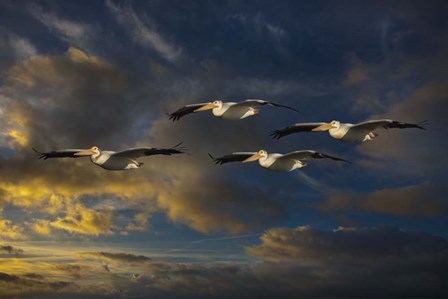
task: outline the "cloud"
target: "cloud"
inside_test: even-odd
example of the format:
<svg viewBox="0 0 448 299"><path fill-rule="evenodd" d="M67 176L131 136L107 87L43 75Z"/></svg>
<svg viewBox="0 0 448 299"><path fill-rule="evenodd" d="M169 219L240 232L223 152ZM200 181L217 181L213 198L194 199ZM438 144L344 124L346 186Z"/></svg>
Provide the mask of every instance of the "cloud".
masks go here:
<svg viewBox="0 0 448 299"><path fill-rule="evenodd" d="M81 23L66 19L58 17L57 15L49 13L43 11L42 7L35 4L29 4L28 9L29 13L36 19L46 26L49 30L62 40L66 41L69 45L88 50L92 48L93 41L96 30L93 26L85 23Z"/></svg>
<svg viewBox="0 0 448 299"><path fill-rule="evenodd" d="M17 35L5 28L0 26L0 80L2 80L7 74L8 69L18 61L34 56L38 54L38 52L34 45L26 38ZM2 107L1 102L3 102L3 98L0 98L0 120L2 113ZM2 136L0 136L0 141L1 143Z"/></svg>
<svg viewBox="0 0 448 299"><path fill-rule="evenodd" d="M443 129L446 124L446 119L441 111L446 108L446 102L443 100L448 93L448 89L444 81L436 80L425 83L418 87L410 96L408 100L394 103L389 107L385 113L372 116L372 119L379 118L387 118L400 120L417 123L424 120L428 120L430 124L429 131L401 130L392 130L385 132L379 132L380 136L374 142L360 147L359 151L369 157L377 159L379 165L385 167L389 161L395 164L400 161L401 167L394 169L409 172L415 175L420 175L424 173L432 176L443 171L440 165L445 165L448 161L446 157L442 154L448 146L442 137L444 133ZM406 162L412 163L413 167L408 167Z"/></svg>
<svg viewBox="0 0 448 299"><path fill-rule="evenodd" d="M311 260L316 262L320 260L327 261L349 258L354 260L359 259L367 263L372 262L377 258L394 256L401 258L417 255L421 253L429 254L446 251L448 247L448 241L442 238L423 233L403 231L393 227L363 228L340 228L330 231L317 230L309 226L303 226L292 229L288 228L277 228L268 230L261 238L262 244L248 248L248 253L266 260L275 260L279 261L286 260L306 261Z"/></svg>
<svg viewBox="0 0 448 299"><path fill-rule="evenodd" d="M37 220L31 224L31 227L33 231L40 235L49 236L52 232L50 221L42 219L39 219Z"/></svg>
<svg viewBox="0 0 448 299"><path fill-rule="evenodd" d="M23 254L24 250L10 245L0 245L0 254L2 255L6 253L7 254L13 256L18 256Z"/></svg>
<svg viewBox="0 0 448 299"><path fill-rule="evenodd" d="M355 297L374 296L379 298L423 296L444 297L448 293L446 267L448 263L448 240L425 233L405 231L392 227L362 228L342 227L332 230L321 230L306 226L294 228L271 228L262 235L259 244L247 248L247 253L258 260L250 262L210 262L206 263L176 262L150 259L146 256L125 252L118 253L98 251L75 253L77 249L54 260L48 260L45 256L36 256L28 261L9 259L2 262L2 273L0 277L0 296L11 295L21 287L22 297L37 296L56 290L60 298L101 295L105 298L153 297L211 298L228 297L251 298L255 296L307 298L311 296L318 297ZM97 259L109 261L110 265L99 263Z"/></svg>
<svg viewBox="0 0 448 299"><path fill-rule="evenodd" d="M0 188L2 195L2 202L34 213L35 218L30 225L32 230L43 236L48 235L52 229L94 236L111 233L112 226L112 212L106 210L98 211L90 209L78 201L84 195L113 194L119 198L133 198L137 200L145 198L148 190L152 190L153 186L145 186L147 181L144 176L132 176L126 181L121 174L115 175L101 183L102 170L89 168L89 161L80 162L70 161L52 161L57 164L41 163L39 167L37 158L30 150L31 146L46 150L53 146L57 148L114 144L118 147L120 143L112 141L120 139L132 124L130 120L122 111L128 111L121 96L113 96L115 104L110 104L112 95L127 90L127 79L125 74L118 68L94 56L90 56L78 49L71 48L62 56L37 56L29 60L22 61L11 68L6 84L2 87L1 92L4 99L2 108L5 113L1 120L3 125L0 134L11 136L0 146L13 150L13 155L0 157L2 165L0 176L9 180L1 179ZM86 119L94 119L100 123L94 126L85 122ZM109 118L109 113L122 116L114 120ZM130 182L139 186L138 190L129 187ZM20 231L16 228L8 230L9 234ZM62 166L57 170L53 167L58 164ZM117 134L107 134L110 129ZM107 107L107 113L99 107ZM70 165L71 170L61 165ZM9 132L20 132L16 136ZM4 224L5 229L11 225ZM114 180L116 184L109 186ZM42 220L42 215L48 215ZM90 110L92 115L88 116Z"/></svg>
<svg viewBox="0 0 448 299"><path fill-rule="evenodd" d="M350 86L355 85L366 82L372 74L370 73L374 72L374 68L365 65L363 61L357 57L356 53L350 53L348 56L350 67L347 72L346 77L342 84Z"/></svg>
<svg viewBox="0 0 448 299"><path fill-rule="evenodd" d="M330 213L346 211L363 211L399 215L418 215L437 216L446 215L448 212L448 206L444 200L443 191L435 183L421 183L423 184L405 186L396 188L388 188L375 191L369 193L343 192L335 192L320 205L320 209L326 212Z"/></svg>
<svg viewBox="0 0 448 299"><path fill-rule="evenodd" d="M404 231L391 227L367 228L341 228L331 231L325 231L314 229L310 227L298 227L294 229L284 228L269 229L261 238L262 244L247 248L248 253L258 257L267 262L262 266L272 271L272 264L282 265L283 269L274 268L277 272L272 273L271 277L295 277L290 280L302 282L296 285L298 293L326 297L340 297L387 296L426 296L430 294L434 296L442 296L448 291L443 282L446 278L446 274L443 269L448 262L448 241L425 233Z"/></svg>
<svg viewBox="0 0 448 299"><path fill-rule="evenodd" d="M207 152L233 151L232 145L235 140L244 148L261 142L253 122L243 129L237 124L227 124L223 127L229 134L196 134L205 126L215 122L212 118L191 117L180 125L171 123L161 112L161 107L175 94L183 94L178 101L170 101L173 106L182 105L185 98L206 91L190 91L189 79L180 78L170 73L164 75L172 79L173 84L156 80L135 94L133 80L118 66L76 48L69 48L65 54L36 56L13 66L2 89L4 118L1 133L10 135L1 146L12 154L0 156L1 164L0 177L9 179L0 181L2 203L33 214L32 219L21 224L29 235L38 234L40 238L66 233L94 237L147 229L151 214L160 211L166 212L170 220L186 225L202 232L222 231L237 233L257 228L282 219L286 213L280 203L256 184L229 178L227 173L213 164L207 156ZM195 145L195 153L190 156L166 157L152 157L139 171L119 172L108 172L93 165L86 159L39 160L30 149L32 146L42 151L67 148L86 148L96 145L105 150L141 146L171 146L182 140L187 146ZM105 203L113 199L114 205L87 204L89 198L99 198ZM159 93L169 86L169 94ZM208 78L207 70L200 77ZM13 136L12 130L20 133Z"/></svg>
<svg viewBox="0 0 448 299"><path fill-rule="evenodd" d="M147 18L141 18L134 10L131 6L119 6L108 0L105 4L118 23L124 26L124 27L132 37L133 41L146 48L152 48L168 61L173 62L177 61L181 56L182 50L168 41L157 30L154 25L149 25L146 23L154 23Z"/></svg>
<svg viewBox="0 0 448 299"><path fill-rule="evenodd" d="M257 35L262 36L266 35L272 38L279 40L283 39L288 36L288 35L284 29L277 25L275 25L267 21L265 15L259 11L258 13L252 16L241 14L236 14L228 16L232 20L238 20L246 30L255 32Z"/></svg>
<svg viewBox="0 0 448 299"><path fill-rule="evenodd" d="M19 60L28 58L37 55L38 52L34 45L27 39L19 36L7 30L6 28L0 27L0 40L2 41L0 51L2 60L10 57L7 56L13 55L15 59L13 60Z"/></svg>
<svg viewBox="0 0 448 299"><path fill-rule="evenodd" d="M66 216L62 218L58 218L50 223L50 225L52 228L65 230L70 233L73 233L97 236L101 234L111 234L112 218L112 211L97 211L90 209L88 209L83 206L79 204L73 206L68 208Z"/></svg>
<svg viewBox="0 0 448 299"><path fill-rule="evenodd" d="M150 258L142 255L136 255L128 253L121 253L101 252L82 252L79 256L86 257L91 257L115 261L133 263L146 262L151 260Z"/></svg>
<svg viewBox="0 0 448 299"><path fill-rule="evenodd" d="M20 226L15 224L10 220L4 219L0 219L0 233L1 239L17 240L24 239L26 238L24 234L23 233L23 227Z"/></svg>

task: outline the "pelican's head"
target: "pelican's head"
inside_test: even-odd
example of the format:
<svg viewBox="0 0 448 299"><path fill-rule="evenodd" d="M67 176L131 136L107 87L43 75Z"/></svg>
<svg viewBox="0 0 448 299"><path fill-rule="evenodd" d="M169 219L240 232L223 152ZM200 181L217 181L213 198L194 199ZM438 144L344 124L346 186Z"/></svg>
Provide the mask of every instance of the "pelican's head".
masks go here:
<svg viewBox="0 0 448 299"><path fill-rule="evenodd" d="M193 111L196 112L203 111L217 108L221 108L223 103L221 100L216 100L214 101L209 103Z"/></svg>
<svg viewBox="0 0 448 299"><path fill-rule="evenodd" d="M334 120L329 123L325 124L324 124L313 129L311 130L314 131L326 131L334 128L336 129L340 127L340 121L339 121Z"/></svg>
<svg viewBox="0 0 448 299"><path fill-rule="evenodd" d="M90 149L78 152L73 155L77 156L98 156L100 153L100 149L97 147L95 146L91 148Z"/></svg>
<svg viewBox="0 0 448 299"><path fill-rule="evenodd" d="M244 162L242 163L250 162L258 160L262 158L266 158L268 155L267 151L263 150L259 150L257 153L248 158L241 162Z"/></svg>

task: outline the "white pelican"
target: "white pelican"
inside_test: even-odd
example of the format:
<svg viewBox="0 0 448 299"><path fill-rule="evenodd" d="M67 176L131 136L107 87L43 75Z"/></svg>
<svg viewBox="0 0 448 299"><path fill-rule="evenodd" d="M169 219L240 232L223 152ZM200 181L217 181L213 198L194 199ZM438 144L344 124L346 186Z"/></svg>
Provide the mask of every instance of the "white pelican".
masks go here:
<svg viewBox="0 0 448 299"><path fill-rule="evenodd" d="M402 129L407 128L418 128L423 130L427 130L424 126L427 122L423 122L419 124L414 124L396 121L388 119L382 119L380 120L372 120L355 124L345 123L340 123L340 121L333 120L329 123L298 123L279 130L274 131L271 135L274 138L279 139L290 134L302 132L314 132L329 131L330 136L336 139L346 142L363 142L372 140L379 135L374 131L381 128L387 129L394 128L398 128Z"/></svg>
<svg viewBox="0 0 448 299"><path fill-rule="evenodd" d="M274 153L268 154L266 150L260 150L257 152L235 152L231 154L216 158L209 154L209 155L216 164L221 164L232 162L242 162L244 163L258 160L261 167L265 168L268 170L278 172L289 172L306 166L308 164L299 160L314 159L327 158L338 161L348 162L346 160L328 155L312 150L304 150L296 151L285 154Z"/></svg>
<svg viewBox="0 0 448 299"><path fill-rule="evenodd" d="M187 105L168 115L170 120L177 121L182 117L188 114L208 110L212 110L212 112L215 117L227 119L232 120L237 120L246 118L255 115L259 113L259 108L256 107L268 105L269 106L281 107L289 109L298 112L297 110L291 107L267 101L258 99L249 99L244 101L238 102L224 102L220 100L216 100L212 102Z"/></svg>
<svg viewBox="0 0 448 299"><path fill-rule="evenodd" d="M39 154L39 159L60 158L76 158L90 156L91 161L95 164L107 170L126 170L139 168L144 164L135 159L145 156L158 155L164 155L183 154L186 149L185 147L179 146L183 143L180 143L175 146L167 149L151 148L133 148L117 152L111 151L103 151L95 146L89 149L72 149L60 150L49 152L40 152L33 148L33 150Z"/></svg>

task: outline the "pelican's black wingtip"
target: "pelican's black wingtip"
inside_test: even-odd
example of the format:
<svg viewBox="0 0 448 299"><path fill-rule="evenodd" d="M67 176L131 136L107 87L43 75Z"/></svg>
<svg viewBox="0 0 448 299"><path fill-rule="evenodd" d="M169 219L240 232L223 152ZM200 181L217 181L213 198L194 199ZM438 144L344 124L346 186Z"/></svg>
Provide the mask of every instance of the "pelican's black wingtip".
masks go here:
<svg viewBox="0 0 448 299"><path fill-rule="evenodd" d="M222 165L224 163L218 158L216 158L209 153L208 154L208 155L212 160L214 163L214 164L218 165Z"/></svg>
<svg viewBox="0 0 448 299"><path fill-rule="evenodd" d="M428 130L429 123L428 125L428 120L423 120L425 121L422 121L414 126L416 126L416 127L422 130Z"/></svg>
<svg viewBox="0 0 448 299"><path fill-rule="evenodd" d="M178 121L180 118L179 116L173 113L166 113L166 114L168 117L168 119L174 122Z"/></svg>
<svg viewBox="0 0 448 299"><path fill-rule="evenodd" d="M282 136L278 130L272 132L271 133L269 136L271 136L273 139L278 140L282 137Z"/></svg>
<svg viewBox="0 0 448 299"><path fill-rule="evenodd" d="M36 149L33 147L32 146L32 150L36 153L38 154L38 159L42 159L46 160L47 158L48 157L44 154L46 153L40 152Z"/></svg>
<svg viewBox="0 0 448 299"><path fill-rule="evenodd" d="M188 151L188 147L184 146L183 145L183 141L180 142L171 148L171 149L176 151L179 154L183 154L190 155L190 153Z"/></svg>

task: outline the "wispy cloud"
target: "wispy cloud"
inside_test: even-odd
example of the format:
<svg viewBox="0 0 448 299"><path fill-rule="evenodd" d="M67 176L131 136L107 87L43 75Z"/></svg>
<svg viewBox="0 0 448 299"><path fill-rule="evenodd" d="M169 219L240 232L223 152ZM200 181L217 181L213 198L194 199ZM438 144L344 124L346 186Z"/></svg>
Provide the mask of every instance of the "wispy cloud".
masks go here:
<svg viewBox="0 0 448 299"><path fill-rule="evenodd" d="M298 171L297 174L298 178L305 184L312 189L318 192L323 193L328 193L332 191L333 191L333 189L325 185L325 184L318 180L308 175L302 171Z"/></svg>
<svg viewBox="0 0 448 299"><path fill-rule="evenodd" d="M265 17L262 13L259 12L255 15L235 14L228 17L231 19L239 21L242 25L242 26L255 32L260 36L265 35L265 34L273 38L280 40L288 36L287 32L281 27L272 23L268 22Z"/></svg>
<svg viewBox="0 0 448 299"><path fill-rule="evenodd" d="M23 249L18 248L11 245L0 245L0 256L4 253L11 255L17 256L23 254Z"/></svg>
<svg viewBox="0 0 448 299"><path fill-rule="evenodd" d="M10 47L13 52L14 56L19 59L23 59L37 54L37 51L34 45L27 39L19 36L13 33L2 27L0 27L0 39L1 43L0 48L0 53L4 55L5 47Z"/></svg>
<svg viewBox="0 0 448 299"><path fill-rule="evenodd" d="M112 1L106 1L106 5L118 23L124 26L134 41L144 47L153 49L168 61L174 62L181 57L181 49L171 43L154 28L154 25L147 25L154 22L148 20L148 17L143 18L138 15L131 6L121 7L112 3Z"/></svg>
<svg viewBox="0 0 448 299"><path fill-rule="evenodd" d="M434 297L446 297L448 290L446 283L447 275L446 271L448 240L421 232L403 231L393 227L366 228L342 227L331 230L320 230L307 226L293 228L272 228L261 235L259 245L248 247L246 252L256 258L257 262L167 262L164 258L150 261L148 257L124 251L119 253L100 251L77 253L78 247L67 250L58 247L47 251L59 256L50 260L40 247L26 247L27 251L33 258L7 259L1 263L0 282L0 297L42 297L49 292L57 291L59 298L95 297L112 298L176 297L189 298L205 297L209 298L226 297L251 298L258 294L279 298L292 297L362 297L370 293L379 298L386 297L401 297L430 295Z"/></svg>
<svg viewBox="0 0 448 299"><path fill-rule="evenodd" d="M56 35L62 40L66 41L72 46L74 46L88 50L92 47L92 35L94 34L95 30L93 26L85 23L77 22L59 17L57 15L44 12L41 7L33 4L28 7L29 13L36 19L46 26L50 31Z"/></svg>
<svg viewBox="0 0 448 299"><path fill-rule="evenodd" d="M90 257L102 259L122 262L133 263L139 263L146 262L151 260L149 257L141 255L137 255L129 253L122 252L118 253L104 252L83 252L79 254L82 257Z"/></svg>

